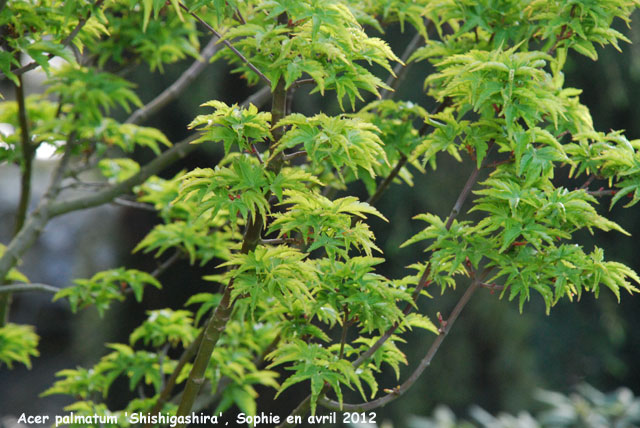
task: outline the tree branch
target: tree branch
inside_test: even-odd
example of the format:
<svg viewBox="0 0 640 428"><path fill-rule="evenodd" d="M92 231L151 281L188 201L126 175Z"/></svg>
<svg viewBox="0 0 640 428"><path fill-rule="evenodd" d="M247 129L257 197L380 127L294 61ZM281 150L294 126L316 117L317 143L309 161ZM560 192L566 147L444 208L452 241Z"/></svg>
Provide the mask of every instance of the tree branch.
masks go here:
<svg viewBox="0 0 640 428"><path fill-rule="evenodd" d="M112 202L113 204L118 205L123 207L139 209L141 210L155 212L157 211L152 204L144 203L139 202L119 197L116 197Z"/></svg>
<svg viewBox="0 0 640 428"><path fill-rule="evenodd" d="M52 203L49 209L51 217L55 217L73 211L94 207L110 202L119 196L128 192L135 186L142 183L151 176L159 172L176 161L186 156L198 147L189 143L197 138L197 135L192 135L164 152L140 169L140 171L128 179L93 194L65 201L60 201Z"/></svg>
<svg viewBox="0 0 640 428"><path fill-rule="evenodd" d="M27 219L20 231L12 240L6 248L4 253L0 259L0 284L4 283L10 269L15 266L24 252L31 246L42 231L50 218L49 207L60 191L61 183L71 155L72 147L75 143L75 134L71 134L63 156L52 174L50 183L37 208ZM0 300L0 327L4 325L8 322L10 299L4 298Z"/></svg>
<svg viewBox="0 0 640 428"><path fill-rule="evenodd" d="M192 152L197 147L189 143L195 139L196 135L189 137L162 153L133 176L122 182L90 195L66 201L54 201L59 192L62 179L66 176L71 147L75 140L75 134L69 138L64 155L53 174L51 184L35 210L26 221L24 226L18 235L10 242L0 260L0 283L3 281L10 269L16 265L20 258L40 235L51 218L76 210L94 207L111 201L121 195L128 192L135 186L142 183L149 177L159 172L167 166ZM259 100L264 90L260 90L252 96ZM4 314L1 305L0 314Z"/></svg>
<svg viewBox="0 0 640 428"><path fill-rule="evenodd" d="M256 67L239 51L227 40L222 38L220 34L210 25L193 12L190 12L188 8L184 4L180 2L180 7L192 16L213 34L219 38L226 46L234 52L234 54L262 79L267 85L271 86L271 81Z"/></svg>
<svg viewBox="0 0 640 428"><path fill-rule="evenodd" d="M479 172L487 163L489 153L490 153L493 146L493 141L489 142L489 147L481 165L480 168L474 168L457 199L448 217L445 227L448 229L450 228L453 222L460 212L464 203L465 202L473 187L476 184Z"/></svg>
<svg viewBox="0 0 640 428"><path fill-rule="evenodd" d="M231 296L233 289L234 278L231 278L213 315L205 327L203 336L177 410L177 416L187 415L193 407L202 385L206 380L205 373L210 361L211 356L220 337L224 331L233 311L233 303ZM246 226L241 249L242 253L246 254L254 250L261 240L263 225L262 217L256 215L254 220ZM271 109L272 123L279 123L286 111L286 94L284 79L280 78L274 89ZM268 161L264 168L277 174L283 166L282 152L280 155L272 158ZM273 139L271 143L271 149L277 144L284 132L283 126L272 130ZM179 424L179 428L183 428L186 424ZM267 201L270 196L266 195Z"/></svg>
<svg viewBox="0 0 640 428"><path fill-rule="evenodd" d="M20 292L31 292L35 291L42 292L56 293L61 290L56 287L47 284L37 283L22 283L20 284L11 284L5 285L0 287L0 295L13 293Z"/></svg>
<svg viewBox="0 0 640 428"><path fill-rule="evenodd" d="M319 404L331 410L338 411L355 411L359 412L372 410L376 408L381 407L398 398L406 392L417 380L424 371L430 364L453 325L473 294L479 286L478 282L474 280L461 297L457 303L448 319L444 322L439 335L431 345L418 366L405 382L398 387L394 388L391 392L384 396L372 401L355 405L345 403L341 406L339 402L320 397L318 401Z"/></svg>
<svg viewBox="0 0 640 428"><path fill-rule="evenodd" d="M31 192L31 187L32 165L35 152L30 136L24 91L24 86L22 76L18 76L19 85L16 86L16 99L18 106L18 114L21 136L20 140L21 144L22 158L23 162L22 166L20 198L17 211L14 232L14 236L18 233L23 226L26 218Z"/></svg>
<svg viewBox="0 0 640 428"><path fill-rule="evenodd" d="M65 49L68 46L81 30L92 15L92 11L90 10L85 17L79 19L78 23L71 33L64 38L61 44ZM34 61L26 65L10 71L17 76L19 76L38 67L40 65ZM104 0L97 0L93 7L98 8L104 3ZM50 53L48 56L48 60L52 59L55 55Z"/></svg>
<svg viewBox="0 0 640 428"><path fill-rule="evenodd" d="M155 113L174 99L198 76L199 76L209 63L209 61L222 46L216 43L220 38L214 35L210 40L201 53L201 58L196 59L187 70L181 74L179 78L151 101L131 114L125 123L139 124Z"/></svg>
<svg viewBox="0 0 640 428"><path fill-rule="evenodd" d="M370 196L367 202L371 205L375 204L397 176L408 161L407 155L402 154L395 167L377 188L374 194ZM449 105L450 101L447 99L438 105L431 114L436 114L440 112ZM432 126L426 121L419 131L419 136L424 136L429 128Z"/></svg>
<svg viewBox="0 0 640 428"><path fill-rule="evenodd" d="M163 389L159 397L150 413L152 414L156 414L161 411L164 405L170 397L174 387L175 387L176 381L183 368L194 356L204 336L204 328L198 336L183 352L172 374L167 380ZM144 424L144 428L149 428L154 424L150 423Z"/></svg>
<svg viewBox="0 0 640 428"><path fill-rule="evenodd" d="M409 58L417 48L419 48L424 42L424 40L418 31L414 36L407 46L401 57L401 63L396 64L393 70L393 74L389 76L386 82L387 86L391 87L391 90L386 88L381 91L381 99L383 100L391 98L404 79L408 71L409 67L406 63Z"/></svg>
<svg viewBox="0 0 640 428"><path fill-rule="evenodd" d="M16 214L13 237L15 237L23 227L27 214L31 193L31 187L32 167L35 151L31 141L29 130L25 96L24 91L24 83L21 75L17 76L18 83L15 87L16 99L18 107L18 118L21 138L20 145L22 154L21 171L21 185L18 206ZM8 314L12 299L10 292L5 294L0 294L0 325L4 325L8 320ZM5 284L5 280L0 280L1 285Z"/></svg>
<svg viewBox="0 0 640 428"><path fill-rule="evenodd" d="M461 209L477 179L479 171L487 161L492 143L479 169L475 167L457 199L446 223L446 227L448 230ZM356 368L363 363L375 353L393 334L400 324L396 323L389 328L375 343L355 360L352 364ZM479 284L475 280L455 307L449 319L453 322L445 327L445 336L462 309ZM436 340L421 363L420 367L424 365L420 370L416 377L420 375L429 364L434 355L444 338L441 334ZM420 279L413 296L415 301L419 296L420 291L430 283L428 279L429 271L429 266L427 266ZM291 416L303 415L310 410L310 394L296 408L291 414ZM382 402L378 406L383 405L392 400L386 396L374 401L375 403ZM318 401L328 405L333 403L329 400L325 400L324 397L325 390L323 390ZM282 428L294 426L293 424L283 423L277 427ZM416 372L404 383L411 381L411 384L407 388L415 382L414 376ZM405 315L409 313L412 305L408 305L405 309Z"/></svg>
<svg viewBox="0 0 640 428"><path fill-rule="evenodd" d="M397 176L402 169L406 163L408 159L404 154L402 154L395 167L383 181L376 189L376 191L368 198L366 202L371 205L375 204Z"/></svg>

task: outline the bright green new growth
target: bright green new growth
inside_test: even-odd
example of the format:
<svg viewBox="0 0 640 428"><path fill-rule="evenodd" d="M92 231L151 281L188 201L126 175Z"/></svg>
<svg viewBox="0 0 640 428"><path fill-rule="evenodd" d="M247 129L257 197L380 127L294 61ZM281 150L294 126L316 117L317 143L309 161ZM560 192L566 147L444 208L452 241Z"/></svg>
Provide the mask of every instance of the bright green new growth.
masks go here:
<svg viewBox="0 0 640 428"><path fill-rule="evenodd" d="M623 0L558 2L550 0L372 1L325 0L213 1L36 1L9 0L0 12L0 26L8 35L0 54L0 70L17 85L22 85L18 57L27 54L50 75L45 94L0 103L0 121L16 129L0 147L0 161L17 163L28 172L33 149L48 143L64 154L60 173L43 204L28 220L0 258L0 277L11 285L29 285L13 267L52 216L108 202L131 191L143 207L155 209L161 221L133 249L165 260L166 269L179 258L218 270L202 279L214 283L187 300L186 309L149 311L147 320L131 333L128 344L108 344L110 351L91 369L66 369L46 394L65 394L79 399L65 410L90 415L110 412L102 402L116 378L127 377L131 392L144 384L151 393L112 413L159 412L189 414L197 400L221 412L235 405L249 415L256 413L257 386L274 388L278 395L299 382L310 389L309 407L343 405L344 387L357 390L366 402L379 395L378 372L387 364L400 380L406 358L400 348L405 330L421 327L438 335L414 376L382 397L358 408L375 408L403 394L429 363L471 294L479 287L503 290L498 294L518 301L521 312L535 291L543 298L547 311L562 298L579 299L585 290L597 294L605 286L620 300L621 290L637 293L638 275L621 263L606 260L601 248L586 249L571 240L582 229L626 232L597 209L597 195L588 189L593 179L609 181L612 205L631 194L630 207L640 201L640 144L615 131L606 134L595 131L587 108L579 103L580 90L564 87L563 69L569 49L597 60L594 44L614 44L627 38L610 27L615 17L626 21L638 2ZM159 129L140 126L133 115L124 124L110 116L112 110L143 108L132 84L110 70L125 69L139 61L153 71L188 56L199 58L196 19L222 34L222 47L212 60L226 60L251 85L266 83L273 101L270 113L253 104L228 104L214 99L201 105L208 110L191 120L192 144L220 146L225 156L218 165L181 172L169 179L156 176L187 144L172 145ZM446 155L476 167L446 219L429 212L415 217L428 225L402 245L424 244L427 253L418 255L404 278L388 279L375 271L385 261L383 247L368 224L370 217L387 218L373 205L388 186L401 180L412 186L412 174L424 173ZM146 286L160 287L163 268L153 274L123 267L98 273L56 293L55 299L67 298L73 312L94 305L101 315L131 291L139 302ZM435 71L424 78L426 92L440 104L433 114L410 102L391 99L403 63L384 40L371 36L395 22L424 41L402 56L405 62L430 61ZM90 156L108 184L104 198L55 202L64 178L75 175L66 162L80 162ZM417 300L433 282L446 292L460 284L471 283L450 318L439 320L439 327L417 309ZM38 340L28 326L0 325L0 361L10 366L16 361L29 366ZM323 111L308 116L290 109L287 96L309 84L311 92L334 98L343 112L345 96L353 112L332 116ZM158 157L144 167L122 155L146 147ZM576 190L558 185L557 170L570 167ZM360 180L372 197L365 203L349 193ZM78 65L69 45L94 57L91 65ZM62 56L69 63L57 69L48 65L51 56ZM175 347L185 348L182 359L166 352ZM291 374L279 380L274 367ZM385 98L369 102L369 94ZM182 393L179 406L171 398Z"/></svg>

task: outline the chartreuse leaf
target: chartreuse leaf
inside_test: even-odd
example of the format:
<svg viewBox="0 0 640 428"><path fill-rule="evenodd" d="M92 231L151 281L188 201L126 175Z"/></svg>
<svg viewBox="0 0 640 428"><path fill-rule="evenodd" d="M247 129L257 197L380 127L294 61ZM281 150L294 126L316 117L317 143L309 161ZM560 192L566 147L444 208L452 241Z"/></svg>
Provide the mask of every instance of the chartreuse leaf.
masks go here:
<svg viewBox="0 0 640 428"><path fill-rule="evenodd" d="M406 356L397 346L396 342L405 342L398 335L392 335L388 340L383 343L363 366L373 366L378 372L383 363L389 365L393 369L397 380L400 376L400 364L406 365L408 362ZM373 346L380 337L368 337L360 336L352 343L359 344L359 346L354 346L347 354L359 355L365 352Z"/></svg>
<svg viewBox="0 0 640 428"><path fill-rule="evenodd" d="M374 167L383 163L388 164L382 141L378 135L379 130L372 124L356 118L338 117L331 117L321 114L308 118L301 114L292 114L280 121L276 126L289 126L290 128L281 139L274 153L278 153L288 148L302 147L313 163L320 165L326 162L339 171L342 166L349 168L357 177L359 169L367 171L372 178L376 175Z"/></svg>
<svg viewBox="0 0 640 428"><path fill-rule="evenodd" d="M267 112L261 112L251 103L248 108L241 108L236 104L229 106L223 102L214 100L201 105L214 108L216 112L206 115L199 115L189 124L189 128L204 131L193 143L198 143L206 141L222 141L227 155L233 145L237 146L240 151L254 151L252 144L271 139L270 126L271 114Z"/></svg>
<svg viewBox="0 0 640 428"><path fill-rule="evenodd" d="M282 76L288 89L297 80L308 74L316 85L311 91L325 93L326 89L335 90L341 109L345 95L354 108L356 99L362 100L361 89L379 96L378 88L389 88L382 80L359 63L377 64L392 73L391 61L400 61L383 40L368 36L347 6L340 1L308 0L297 2L281 0L261 3L251 21L245 24L233 26L224 36L230 40L237 40L235 44L252 63L267 76L274 86ZM237 65L236 72L241 72L253 85L259 78L248 66L229 51L221 50L220 55ZM285 11L290 21L286 24L274 24L275 18ZM354 5L354 10L360 5Z"/></svg>
<svg viewBox="0 0 640 428"><path fill-rule="evenodd" d="M197 330L193 325L193 320L191 316L191 312L184 310L174 310L166 308L161 310L147 311L148 318L130 334L130 344L132 345L141 340L144 345L150 345L158 349L166 343L175 346L179 343L186 347L194 340L197 334Z"/></svg>
<svg viewBox="0 0 640 428"><path fill-rule="evenodd" d="M53 76L48 82L47 94L54 93L59 96L62 104L66 106L63 110L76 125L88 125L99 126L103 119L103 114L107 113L117 105L129 112L132 104L139 107L143 105L133 90L133 84L113 74L105 72L97 72L88 68L69 64L56 69L52 74ZM151 130L152 138L162 134L156 130Z"/></svg>
<svg viewBox="0 0 640 428"><path fill-rule="evenodd" d="M55 294L54 301L63 298L68 299L73 312L91 306L95 306L101 317L113 300L124 300L125 292L127 288L131 288L137 301L141 301L145 285L151 285L157 288L161 288L161 284L152 276L148 273L133 269L118 268L97 273L91 279L78 279L74 281L76 285L61 290Z"/></svg>
<svg viewBox="0 0 640 428"><path fill-rule="evenodd" d="M305 262L306 254L296 249L285 246L260 246L247 254L234 254L229 261L220 266L233 266L232 275L234 279L234 286L232 296L235 300L241 296L248 296L252 315L259 303L268 299L274 299L284 307L291 307L297 299L304 300L313 300L308 284L316 281L317 272L313 265Z"/></svg>
<svg viewBox="0 0 640 428"><path fill-rule="evenodd" d="M413 152L423 139L418 130L424 126L427 119L427 113L422 107L411 102L402 102L389 100L371 102L358 112L357 116L363 120L372 123L379 129L378 133L382 141L388 163L382 163L372 166L377 176L389 176L395 166L405 158L411 158ZM407 168L403 167L398 174L401 179L411 186L413 183L411 174ZM362 174L362 178L370 194L374 194L376 184L375 180ZM410 164L422 171L420 164L414 160Z"/></svg>
<svg viewBox="0 0 640 428"><path fill-rule="evenodd" d="M134 252L142 251L146 253L155 251L155 257L161 257L168 249L173 248L188 255L190 263L194 264L198 260L201 266L215 258L226 260L230 257L231 249L238 240L239 236L227 227L219 229L213 234L210 229L210 223L201 219L191 221L185 221L175 220L167 224L160 224L155 226L132 251Z"/></svg>
<svg viewBox="0 0 640 428"><path fill-rule="evenodd" d="M222 395L214 414L225 411L234 404L244 411L249 411L256 408L256 401L258 394L255 387L262 386L277 389L279 385L276 379L279 375L274 371L258 368L255 362L260 355L264 355L266 349L272 346L277 337L277 326L269 323L253 323L249 321L241 321L236 318L228 323L225 332L227 333L220 338L220 345L213 351L211 367L206 371L206 377L210 380L212 387L212 393L218 389L218 383L223 376L231 379L232 383L222 391Z"/></svg>
<svg viewBox="0 0 640 428"><path fill-rule="evenodd" d="M39 337L34 331L34 327L27 325L20 325L9 323L0 328L0 363L5 364L10 370L14 363L19 363L24 364L27 368L31 369L31 357L35 357L40 356L37 348Z"/></svg>
<svg viewBox="0 0 640 428"><path fill-rule="evenodd" d="M157 155L161 153L160 144L170 148L171 143L161 131L155 128L149 127L145 127L132 124L121 124L109 118L104 118L98 126L94 127L87 127L83 128L79 136L82 138L93 139L103 142L108 147L117 147L126 152L132 152L138 147L146 147L150 149Z"/></svg>
<svg viewBox="0 0 640 428"><path fill-rule="evenodd" d="M104 356L96 366L96 370L104 374L108 385L120 375L122 374L129 378L129 386L130 390L134 390L140 382L154 387L155 394L161 391L163 378L162 373L171 373L175 368L176 362L168 358L162 358L156 353L144 351L136 351L124 344L113 343L106 345L114 351Z"/></svg>
<svg viewBox="0 0 640 428"><path fill-rule="evenodd" d="M8 273L6 277L6 280L12 282L21 282L28 283L29 279L15 268L11 268ZM6 251L6 247L2 244L0 244L0 257L2 257Z"/></svg>
<svg viewBox="0 0 640 428"><path fill-rule="evenodd" d="M137 351L124 344L108 344L107 347L112 348L112 352L102 357L98 363L90 370L82 368L61 370L56 375L59 379L47 390L43 394L44 396L56 394L64 394L85 399L98 393L104 397L108 395L110 387L115 379L122 375L126 376L129 380L129 386L132 391L142 382L147 385L152 385L156 393L159 393L162 385L162 373L169 373L176 368L176 362L166 356L146 351Z"/></svg>
<svg viewBox="0 0 640 428"><path fill-rule="evenodd" d="M98 167L103 176L105 176L110 182L121 182L136 174L140 169L140 165L132 159L126 158L120 158L114 159L108 158L106 159L101 159L98 163Z"/></svg>
<svg viewBox="0 0 640 428"><path fill-rule="evenodd" d="M330 255L341 255L345 257L352 247L360 249L370 256L373 249L380 251L373 241L374 237L367 224L354 218L364 219L367 214L376 216L386 220L375 208L364 202L360 202L354 197L348 197L337 199L333 201L321 195L313 193L288 190L284 192L286 197L282 204L288 206L285 212L274 214L268 233L277 232L279 237L300 234L303 241L309 245L306 251L310 252L317 248L323 248Z"/></svg>
<svg viewBox="0 0 640 428"><path fill-rule="evenodd" d="M270 207L266 197L269 187L270 176L255 159L240 155L233 158L231 165L227 167L218 166L214 169L206 169L196 168L183 176L180 191L176 203L181 201L197 203L197 216L206 215L207 218L214 218L221 211L228 212L230 221L236 224L238 215L244 220L253 219L259 215L265 220Z"/></svg>
<svg viewBox="0 0 640 428"><path fill-rule="evenodd" d="M85 399L91 395L99 392L103 397L107 394L110 384L106 383L107 378L103 372L95 370L88 370L80 367L76 369L64 369L57 372L56 377L61 379L56 380L52 386L41 394L43 396L58 394L63 394Z"/></svg>
<svg viewBox="0 0 640 428"><path fill-rule="evenodd" d="M364 257L352 257L345 261L328 258L323 258L317 262L317 267L321 281L318 285L315 296L314 311L319 319L328 324L333 324L332 317L325 315L326 308L348 308L348 322L352 320L363 333L370 333L374 331L383 332L396 323L400 323L403 317L403 311L397 306L412 300L409 292L404 288L397 287L395 283L373 271L374 266L381 263L383 259L366 256Z"/></svg>
<svg viewBox="0 0 640 428"><path fill-rule="evenodd" d="M282 344L266 357L273 361L269 367L290 363L286 368L295 372L285 380L280 387L277 396L291 386L304 381L310 381L311 387L311 413L315 414L317 400L325 384L329 385L337 396L340 403L342 403L342 393L341 384L352 389L353 384L362 392L358 375L355 368L347 360L337 358L337 349L332 350L325 348L320 344L308 343L298 339L294 339L290 343Z"/></svg>

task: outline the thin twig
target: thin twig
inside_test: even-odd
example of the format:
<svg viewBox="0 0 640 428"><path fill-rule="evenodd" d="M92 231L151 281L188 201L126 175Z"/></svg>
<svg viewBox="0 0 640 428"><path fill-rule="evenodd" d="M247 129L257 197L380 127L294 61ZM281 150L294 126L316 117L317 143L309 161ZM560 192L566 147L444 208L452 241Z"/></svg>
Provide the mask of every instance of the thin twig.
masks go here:
<svg viewBox="0 0 640 428"><path fill-rule="evenodd" d="M179 260L183 256L183 252L180 250L176 250L173 255L156 267L156 268L151 274L154 278L158 278L169 268Z"/></svg>
<svg viewBox="0 0 640 428"><path fill-rule="evenodd" d="M156 212L156 210L153 205L139 202L120 197L117 197L112 202L113 204L118 205L125 207L138 209L147 211Z"/></svg>
<svg viewBox="0 0 640 428"><path fill-rule="evenodd" d="M251 152L258 160L261 165L264 165L264 161L260 153L257 149L255 145L255 144L252 143L250 146L251 148Z"/></svg>
<svg viewBox="0 0 640 428"><path fill-rule="evenodd" d="M343 318L342 327L342 331L340 343L340 347L338 359L341 360L344 355L344 349L346 341L349 324L348 316L349 314L349 309L348 305L344 305L343 308L344 313Z"/></svg>
<svg viewBox="0 0 640 428"><path fill-rule="evenodd" d="M77 35L88 21L92 14L90 9L86 16L82 18L80 18L76 26L69 35L66 36L63 40L61 44L63 48L68 47L71 42ZM38 67L39 65L36 61L32 61L32 62L16 69L10 71L17 76L21 75ZM97 0L93 7L98 9L104 2L104 0ZM50 53L48 56L48 60L52 59L55 55Z"/></svg>
<svg viewBox="0 0 640 428"><path fill-rule="evenodd" d="M601 189L599 190L591 191L587 190L586 193L595 197L610 196L616 195L619 190L615 189Z"/></svg>
<svg viewBox="0 0 640 428"><path fill-rule="evenodd" d="M489 147L481 165L480 168L476 168L475 167L464 186L455 203L447 220L445 227L449 229L461 210L463 205L471 191L477 180L479 172L487 162L489 154L493 146L493 141L489 143Z"/></svg>
<svg viewBox="0 0 640 428"><path fill-rule="evenodd" d="M338 402L320 397L317 403L333 411L358 411L356 412L368 411L385 405L403 395L417 380L424 371L431 363L438 350L455 322L473 294L477 289L479 285L478 281L473 281L459 300L452 311L448 319L444 322L439 334L432 344L416 369L403 384L395 388L386 395L375 400L357 405L342 403L342 405Z"/></svg>
<svg viewBox="0 0 640 428"><path fill-rule="evenodd" d="M253 71L266 83L271 87L271 81L256 67L239 51L227 40L222 38L222 37L214 28L199 17L196 13L189 11L189 8L180 2L180 7L192 16L213 34L221 39L222 43L226 45L230 49Z"/></svg>
<svg viewBox="0 0 640 428"><path fill-rule="evenodd" d="M419 373L414 372L406 382L411 382L403 392L414 383L417 378L430 363L441 343L464 306L470 297L478 286L477 279L473 281L471 285L456 306L440 336L434 342L419 367ZM455 203L446 224L448 230L457 216L477 179L479 170L482 168L482 164L480 168L475 168L467 181ZM355 360L352 364L353 367L357 367L363 363L375 353L393 334L399 326L398 322L389 328L375 343ZM430 269L428 265L420 278L413 297L414 301L418 298L421 290L431 282L428 279ZM298 405L290 415L291 416L303 415L309 411L311 396L309 395ZM324 398L324 394L327 392L328 388L323 388L318 402L326 406L330 406L336 403ZM374 401L378 406L383 405L396 398L388 398L396 394L394 389L394 393ZM284 422L277 427L279 428L292 427L293 424ZM408 314L412 306L408 304L404 314ZM489 149L483 162L484 165L487 161L490 150Z"/></svg>
<svg viewBox="0 0 640 428"><path fill-rule="evenodd" d="M377 188L375 192L368 198L366 202L371 205L375 204L397 176L405 165L408 159L404 154L402 154L395 167Z"/></svg>
<svg viewBox="0 0 640 428"><path fill-rule="evenodd" d="M308 84L312 84L315 83L315 80L311 78L307 78L305 79L301 79L297 80L292 83L291 87L295 89Z"/></svg>
<svg viewBox="0 0 640 428"><path fill-rule="evenodd" d="M408 161L407 155L401 154L401 156L393 170L389 174L377 188L374 194L370 196L367 202L371 205L375 204L397 176ZM436 114L440 112L450 104L450 100L448 99L439 104L431 114ZM419 131L419 135L421 136L425 135L427 131L432 125L426 121Z"/></svg>
<svg viewBox="0 0 640 428"><path fill-rule="evenodd" d="M245 108L252 104L259 108L268 102L271 97L271 91L270 87L266 86L250 96L244 101L239 105Z"/></svg>
<svg viewBox="0 0 640 428"><path fill-rule="evenodd" d="M387 79L386 83L391 89L382 88L381 95L381 99L385 100L391 98L404 79L409 69L407 62L412 53L424 43L424 39L418 31L411 40L400 58L402 62L399 63L394 67L393 72Z"/></svg>
<svg viewBox="0 0 640 428"><path fill-rule="evenodd" d="M493 283L487 283L481 282L477 284L481 287L489 289L493 291L496 290L503 290L504 288L504 286Z"/></svg>
<svg viewBox="0 0 640 428"><path fill-rule="evenodd" d="M204 336L204 330L203 328L197 337L183 352L174 370L168 379L159 397L150 413L152 414L156 414L161 411L164 405L171 396L174 387L175 387L177 379L185 365L192 359L201 343ZM150 428L153 424L150 422L144 425L144 428Z"/></svg>
<svg viewBox="0 0 640 428"><path fill-rule="evenodd" d="M26 292L43 292L56 293L61 290L56 287L47 284L39 283L25 283L23 284L13 284L5 285L0 287L0 295L9 293Z"/></svg>
<svg viewBox="0 0 640 428"><path fill-rule="evenodd" d="M263 239L259 242L264 245L272 245L291 244L300 244L301 240L300 240L296 238L276 238L272 239Z"/></svg>
<svg viewBox="0 0 640 428"><path fill-rule="evenodd" d="M196 79L209 64L209 61L222 46L217 43L219 36L213 36L200 54L201 58L196 59L187 70L181 74L179 78L151 101L131 114L125 123L139 124L144 121L174 99L183 92L184 88Z"/></svg>
<svg viewBox="0 0 640 428"><path fill-rule="evenodd" d="M299 157L306 156L307 154L308 153L304 150L300 150L302 151L297 151L290 154L285 154L284 156L284 160L287 161L287 162Z"/></svg>
<svg viewBox="0 0 640 428"><path fill-rule="evenodd" d="M579 189L588 189L589 185L595 180L595 175L593 174L589 176L589 177L582 185Z"/></svg>

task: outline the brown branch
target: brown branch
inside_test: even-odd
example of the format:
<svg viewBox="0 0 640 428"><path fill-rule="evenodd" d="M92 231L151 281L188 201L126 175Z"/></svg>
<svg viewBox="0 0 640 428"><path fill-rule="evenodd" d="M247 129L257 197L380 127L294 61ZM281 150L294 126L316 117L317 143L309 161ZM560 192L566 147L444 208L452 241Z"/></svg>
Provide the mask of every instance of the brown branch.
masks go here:
<svg viewBox="0 0 640 428"><path fill-rule="evenodd" d="M418 31L414 36L409 43L400 58L402 61L394 66L393 73L387 78L386 85L392 89L382 89L381 94L381 99L383 100L391 98L406 76L409 69L407 62L411 55L424 43L424 40Z"/></svg>
<svg viewBox="0 0 640 428"><path fill-rule="evenodd" d="M171 396L171 394L176 384L177 379L183 368L194 356L204 336L204 328L198 336L183 352L172 374L167 380L165 385L159 397L150 413L152 414L156 414L161 411L164 405ZM154 424L150 423L144 424L144 428L149 428Z"/></svg>
<svg viewBox="0 0 640 428"><path fill-rule="evenodd" d="M489 289L492 291L499 290L503 290L504 288L504 286L493 283L487 283L481 282L477 284L481 287Z"/></svg>
<svg viewBox="0 0 640 428"><path fill-rule="evenodd" d="M76 26L69 35L66 36L63 40L61 44L65 49L68 46L81 30L90 18L92 14L91 9L84 18L80 18ZM10 71L15 75L19 76L38 67L39 65L37 62L33 61L32 62L16 69ZM97 0L93 7L98 8L104 3L104 0ZM50 53L48 56L48 60L52 59L55 55Z"/></svg>
<svg viewBox="0 0 640 428"><path fill-rule="evenodd" d="M338 402L321 397L317 400L319 404L331 410L338 411L355 411L359 412L372 410L376 408L381 407L398 398L406 392L417 380L424 371L431 363L438 350L455 322L473 294L479 286L478 282L473 281L458 301L448 319L444 322L439 334L430 347L418 366L405 382L401 385L395 388L388 394L375 400L368 402L354 405L343 403L341 406Z"/></svg>
<svg viewBox="0 0 640 428"><path fill-rule="evenodd" d="M150 275L157 279L161 275L168 269L172 266L183 256L183 252L180 250L176 250L173 255L156 267L156 268Z"/></svg>
<svg viewBox="0 0 640 428"><path fill-rule="evenodd" d="M192 16L213 34L219 38L228 48L234 52L239 59L243 62L253 71L266 83L271 87L271 81L256 67L239 51L227 40L222 38L222 36L210 25L193 12L190 12L188 8L184 4L180 2L180 7Z"/></svg>
<svg viewBox="0 0 640 428"><path fill-rule="evenodd" d="M408 161L406 155L402 154L395 167L377 188L375 193L368 198L367 202L371 205L375 204L397 176ZM440 112L450 104L450 99L444 99L446 100L439 104L431 114L436 114ZM425 135L427 131L432 125L427 122L426 121L419 131L419 135L421 136Z"/></svg>
<svg viewBox="0 0 640 428"><path fill-rule="evenodd" d="M223 293L222 298L204 329L204 335L200 344L190 373L177 410L177 416L185 416L191 411L202 386L206 379L205 374L212 354L231 316L233 309L233 303L231 296L233 289L234 278L231 278ZM255 216L254 220L247 225L244 234L241 252L246 254L255 249L260 242L263 228L263 221L261 216ZM272 123L277 123L285 116L287 93L285 86L284 79L280 78L274 88L271 111ZM265 165L265 169L276 174L281 170L284 161L281 153L271 158ZM271 148L275 147L284 133L284 127L273 128L272 135ZM183 428L185 424L177 425ZM270 195L266 195L267 201Z"/></svg>
<svg viewBox="0 0 640 428"><path fill-rule="evenodd" d="M471 175L469 177L457 199L448 217L445 227L449 229L461 210L463 205L470 193L477 180L480 169L482 169L487 162L489 154L493 146L493 141L489 142L489 147L481 165L480 168L474 168Z"/></svg>
<svg viewBox="0 0 640 428"><path fill-rule="evenodd" d="M480 168L474 168L457 199L446 223L446 227L448 230L460 211L478 177L479 171L487 161L490 150L493 144L491 144L486 156ZM374 354L393 334L399 326L399 323L395 323L377 340L375 344L357 358L352 364L354 367L358 367ZM460 312L472 294L479 285L475 280L453 310L450 321L455 321ZM427 367L444 338L441 334L436 340L421 363L421 368L417 376ZM420 291L430 283L428 279L429 271L429 266L427 266L420 279L413 296L414 302L419 296ZM310 401L311 397L309 394L296 408L289 416L294 416L306 414L310 408ZM292 424L283 423L277 428L292 427ZM384 397L379 400L385 400L379 405L383 405L392 399ZM416 372L405 382L411 381L411 386L415 381L414 376ZM450 329L453 322L444 328L445 335ZM410 304L405 309L405 315L409 313L412 307ZM319 403L324 397L325 389L320 395ZM324 403L329 405L333 402L325 399ZM378 399L374 401L378 403Z"/></svg>
<svg viewBox="0 0 640 428"><path fill-rule="evenodd" d="M31 187L32 165L35 152L31 139L29 130L23 81L22 76L18 76L19 83L16 87L16 99L18 106L18 115L21 135L20 144L22 153L21 184L20 198L17 211L14 232L14 236L18 233L23 226L26 218L31 192Z"/></svg>
<svg viewBox="0 0 640 428"><path fill-rule="evenodd" d="M24 91L24 84L21 74L17 78L19 83L15 86L16 100L18 107L18 118L21 138L20 143L22 157L21 168L21 178L20 193L15 222L13 237L15 237L23 227L27 214L31 193L31 189L32 167L35 150L30 137L26 107L26 101ZM12 295L8 291L0 295L0 326L5 325L8 321L8 315L12 300ZM6 284L3 279L0 284Z"/></svg>
<svg viewBox="0 0 640 428"><path fill-rule="evenodd" d="M349 308L347 304L342 307L344 312L342 326L342 331L340 343L340 347L338 359L342 359L344 354L344 349L346 341L349 324L348 316L349 312Z"/></svg>
<svg viewBox="0 0 640 428"><path fill-rule="evenodd" d="M308 79L300 79L293 82L291 86L293 88L298 88L305 85L315 83L315 80L311 78L306 78Z"/></svg>
<svg viewBox="0 0 640 428"><path fill-rule="evenodd" d="M218 36L213 36L200 54L201 57L194 61L188 69L183 72L177 80L163 91L151 101L131 114L125 123L139 124L155 113L174 99L181 94L183 90L199 76L209 64L209 61L222 46L216 43L219 39Z"/></svg>
<svg viewBox="0 0 640 428"><path fill-rule="evenodd" d="M405 165L408 159L404 154L402 154L395 167L377 188L375 192L368 198L366 202L371 205L375 204L380 198L400 172Z"/></svg>
<svg viewBox="0 0 640 428"><path fill-rule="evenodd" d="M304 150L300 150L289 154L285 154L284 156L284 160L286 161L290 161L294 159L300 157L308 155L306 154L308 153Z"/></svg>
<svg viewBox="0 0 640 428"><path fill-rule="evenodd" d="M620 190L616 189L601 189L599 190L591 191L587 190L586 193L595 197L609 196L613 196Z"/></svg>

